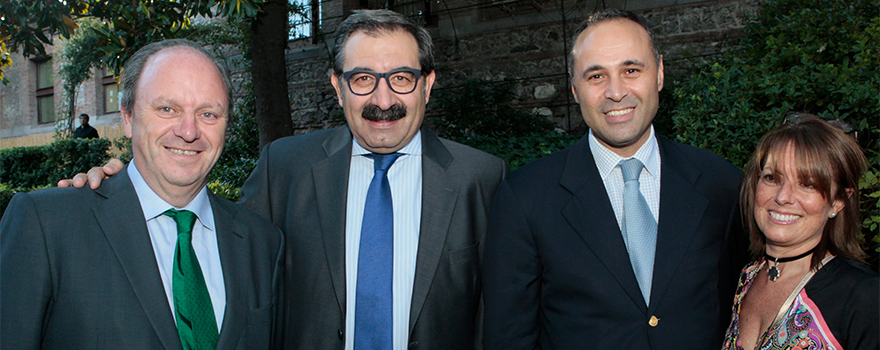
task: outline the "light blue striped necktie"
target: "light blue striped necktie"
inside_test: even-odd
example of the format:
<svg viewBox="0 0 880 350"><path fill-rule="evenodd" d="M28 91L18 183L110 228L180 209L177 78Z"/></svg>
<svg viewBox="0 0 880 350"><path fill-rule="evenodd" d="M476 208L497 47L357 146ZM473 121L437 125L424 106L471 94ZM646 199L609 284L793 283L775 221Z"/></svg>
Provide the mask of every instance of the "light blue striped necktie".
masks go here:
<svg viewBox="0 0 880 350"><path fill-rule="evenodd" d="M393 295L392 291L393 271L393 210L392 195L387 174L390 167L401 154L397 153L387 154L373 154L374 163L374 175L368 189L364 210L358 258L355 315L354 350L377 350L392 349L392 315Z"/></svg>
<svg viewBox="0 0 880 350"><path fill-rule="evenodd" d="M644 197L640 191L639 177L644 166L636 157L620 161L624 182L624 216L623 235L633 269L645 301L649 305L653 274L653 269L657 236L657 224Z"/></svg>

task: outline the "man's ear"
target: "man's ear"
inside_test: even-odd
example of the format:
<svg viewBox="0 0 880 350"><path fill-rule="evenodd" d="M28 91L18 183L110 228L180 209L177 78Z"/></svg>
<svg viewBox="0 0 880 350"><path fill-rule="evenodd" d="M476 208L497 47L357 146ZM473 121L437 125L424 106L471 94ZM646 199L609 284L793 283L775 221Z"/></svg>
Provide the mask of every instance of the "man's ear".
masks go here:
<svg viewBox="0 0 880 350"><path fill-rule="evenodd" d="M336 73L332 73L330 78L332 86L333 86L337 94L338 102L341 107L345 107L343 105L343 96L341 88L340 78Z"/></svg>
<svg viewBox="0 0 880 350"><path fill-rule="evenodd" d="M663 57L664 56L660 55L658 66L658 91L662 91L664 83L664 72Z"/></svg>
<svg viewBox="0 0 880 350"><path fill-rule="evenodd" d="M131 138L132 136L132 122L131 117L132 119L131 113L127 111L127 107L123 106L122 105L121 112L123 118L124 128L124 132L126 137Z"/></svg>
<svg viewBox="0 0 880 350"><path fill-rule="evenodd" d="M432 88L436 78L435 71L432 71L432 72L426 75L425 78L425 104L429 101Z"/></svg>

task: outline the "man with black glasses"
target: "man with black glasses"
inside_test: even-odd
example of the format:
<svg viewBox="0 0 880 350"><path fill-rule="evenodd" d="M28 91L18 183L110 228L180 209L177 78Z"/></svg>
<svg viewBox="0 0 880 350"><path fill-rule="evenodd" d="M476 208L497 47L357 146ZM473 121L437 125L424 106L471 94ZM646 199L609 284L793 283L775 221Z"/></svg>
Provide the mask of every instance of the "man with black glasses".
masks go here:
<svg viewBox="0 0 880 350"><path fill-rule="evenodd" d="M347 126L281 139L265 146L256 169L243 187L243 203L268 218L284 230L288 243L285 281L284 348L325 349L404 349L416 346L420 349L471 349L477 346L481 290L480 255L490 205L497 185L507 173L507 165L496 157L441 138L422 126L434 79L432 45L429 33L395 12L379 10L354 12L338 29L332 81L347 121Z"/></svg>

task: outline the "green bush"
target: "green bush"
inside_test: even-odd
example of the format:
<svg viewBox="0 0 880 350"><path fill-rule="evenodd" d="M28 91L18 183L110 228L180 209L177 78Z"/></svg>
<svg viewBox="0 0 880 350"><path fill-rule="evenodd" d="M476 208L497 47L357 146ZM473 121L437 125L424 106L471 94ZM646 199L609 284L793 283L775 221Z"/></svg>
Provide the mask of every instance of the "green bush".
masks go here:
<svg viewBox="0 0 880 350"><path fill-rule="evenodd" d="M11 199L18 191L17 189L13 189L2 183L0 183L0 219L2 216Z"/></svg>
<svg viewBox="0 0 880 350"><path fill-rule="evenodd" d="M71 139L59 140L44 146L19 147L0 150L0 182L11 188L31 189L42 186L53 185L59 180L70 178L77 173L86 171L96 164L104 164L110 157L109 151L111 143L108 139Z"/></svg>
<svg viewBox="0 0 880 350"><path fill-rule="evenodd" d="M580 136L555 131L551 122L521 110L514 109L511 105L514 95L514 83L509 81L493 82L482 80L468 80L459 89L438 93L436 99L443 115L432 122L440 136L468 145L499 157L507 161L511 168L515 169L534 160L567 147L578 140Z"/></svg>
<svg viewBox="0 0 880 350"><path fill-rule="evenodd" d="M96 164L103 164L110 159L110 140L97 138L99 139L69 139L59 140L44 146L19 147L0 150L0 217L1 217L13 195L18 192L24 192L52 186L59 180L70 178L77 173L86 171Z"/></svg>
<svg viewBox="0 0 880 350"><path fill-rule="evenodd" d="M30 188L47 183L49 177L43 172L43 167L46 162L47 158L46 146L31 146L29 147L19 147L0 150L0 183L7 184L8 188L23 187Z"/></svg>
<svg viewBox="0 0 880 350"><path fill-rule="evenodd" d="M434 123L445 137L453 139L465 139L476 136L487 135L499 135L524 136L536 132L547 132L553 130L553 123L524 111L515 109L511 106L511 102L514 98L514 82L510 81L493 82L485 80L468 80L458 89L438 93L437 100L443 112L443 117Z"/></svg>
<svg viewBox="0 0 880 350"><path fill-rule="evenodd" d="M713 151L741 167L745 164L761 135L780 125L787 112L806 112L830 119L841 119L861 129L859 140L869 159L871 177L861 186L866 250L873 251L873 259L880 250L878 234L878 192L880 188L876 176L880 174L877 141L880 136L880 72L877 68L880 31L880 5L877 1L809 0L769 0L763 3L761 11L750 21L736 46L683 82L675 91L675 106L672 112L678 140Z"/></svg>

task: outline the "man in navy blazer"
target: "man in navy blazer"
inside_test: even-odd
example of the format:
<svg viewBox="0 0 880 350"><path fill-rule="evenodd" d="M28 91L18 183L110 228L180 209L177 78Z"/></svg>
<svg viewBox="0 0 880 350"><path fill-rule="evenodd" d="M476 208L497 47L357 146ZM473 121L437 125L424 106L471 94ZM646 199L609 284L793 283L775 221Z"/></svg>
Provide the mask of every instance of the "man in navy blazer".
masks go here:
<svg viewBox="0 0 880 350"><path fill-rule="evenodd" d="M720 346L729 317L737 273L744 256L737 204L740 170L711 152L657 138L651 123L658 109L659 93L663 85L663 63L645 21L628 11L609 10L592 15L576 32L571 54L572 90L591 132L570 148L531 163L512 173L498 188L492 209L484 256L485 349L710 349ZM619 162L631 158L641 160L640 190L656 224L656 240L628 241L622 236L624 183ZM630 245L647 244L654 253L649 278L639 282L630 258L645 256L631 253Z"/></svg>
<svg viewBox="0 0 880 350"><path fill-rule="evenodd" d="M53 188L14 195L0 223L0 349L268 349L272 347L278 282L283 260L283 237L278 228L249 209L211 194L206 188L207 175L221 154L231 102L231 83L224 66L198 45L188 40L176 39L151 44L138 51L127 63L124 73L123 121L126 135L132 138L133 160L116 176L109 179L98 189ZM189 242L169 214L168 209L187 211L196 215ZM194 269L181 268L187 250L193 253ZM180 287L186 280L201 281L203 287ZM203 295L198 306L186 302L195 295Z"/></svg>

